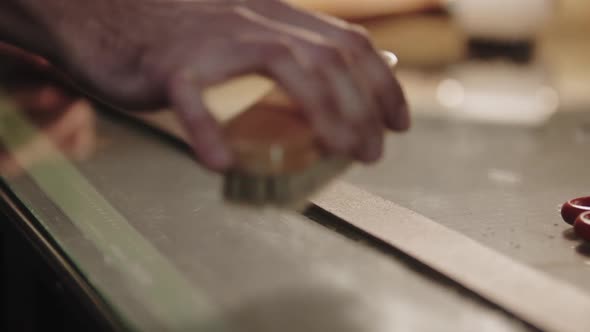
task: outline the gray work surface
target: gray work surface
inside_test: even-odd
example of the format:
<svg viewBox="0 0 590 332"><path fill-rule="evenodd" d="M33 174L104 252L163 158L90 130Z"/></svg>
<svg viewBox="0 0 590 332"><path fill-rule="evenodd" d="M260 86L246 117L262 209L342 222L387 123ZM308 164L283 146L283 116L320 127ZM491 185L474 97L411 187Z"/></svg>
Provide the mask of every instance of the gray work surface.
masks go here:
<svg viewBox="0 0 590 332"><path fill-rule="evenodd" d="M407 260L375 249L368 245L354 241L301 215L254 211L228 207L219 201L220 180L197 167L187 153L150 132L101 115L97 133L100 147L91 158L77 165L84 177L126 218L129 223L188 279L191 285L201 293L215 313L215 317L240 331L513 331L529 330L524 325L489 305L455 288L439 282L408 267ZM50 200L27 177L7 181L10 187L43 223L90 282L107 301L130 325L149 330L158 330L166 328L141 301L141 297L129 290L129 285L139 282L108 263L108 254L95 248ZM88 209L87 214L98 214L100 209ZM70 190L65 182L63 190Z"/></svg>
<svg viewBox="0 0 590 332"><path fill-rule="evenodd" d="M444 118L419 120L409 134L391 137L388 141L388 152L383 162L375 167L355 170L348 178L356 185L402 205L460 232L497 251L567 282L590 293L590 246L575 236L571 226L564 223L559 212L562 204L569 199L590 195L590 112L556 113L545 125L532 128L496 125L470 124Z"/></svg>
<svg viewBox="0 0 590 332"><path fill-rule="evenodd" d="M396 254L385 253L296 214L251 211L223 205L219 199L220 179L201 170L184 150L152 132L108 116L100 116L97 134L100 147L91 158L76 165L82 174L146 240L155 246L206 299L218 319L246 331L306 330L379 331L519 331L527 328L491 306L409 267L406 259ZM565 236L556 206L567 198L584 193L583 171L589 160L587 154L575 153L589 143L574 134L590 117L583 113L559 113L542 128L531 129L478 125L428 117L416 117L413 131L405 136L389 136L387 158L378 166L354 169L347 177L356 184L413 209L512 257L546 271L589 291L583 245L575 249L576 242ZM79 268L113 308L134 326L150 330L165 327L127 286L135 281L109 264L105 254L94 247L29 179L6 180L14 192L43 222ZM489 173L495 170L513 174L510 181L500 181ZM101 212L89 209L88 214Z"/></svg>

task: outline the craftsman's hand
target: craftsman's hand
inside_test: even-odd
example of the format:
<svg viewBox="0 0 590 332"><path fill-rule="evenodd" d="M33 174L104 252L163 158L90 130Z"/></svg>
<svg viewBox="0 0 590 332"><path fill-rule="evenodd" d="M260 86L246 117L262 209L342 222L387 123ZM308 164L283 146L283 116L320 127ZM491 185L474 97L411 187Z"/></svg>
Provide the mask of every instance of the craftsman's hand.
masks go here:
<svg viewBox="0 0 590 332"><path fill-rule="evenodd" d="M52 158L51 152L46 148L45 141L49 140L58 150L72 160L83 160L93 153L96 141L95 114L90 104L73 91L64 86L54 77L51 69L45 60L1 43L0 44L0 89L3 98L7 98L25 118L39 130L36 136L28 137L18 146L6 151L5 146L0 147L0 175L7 177L13 177L22 174L24 170L37 162Z"/></svg>
<svg viewBox="0 0 590 332"><path fill-rule="evenodd" d="M105 100L128 108L141 109L172 106L186 128L197 156L204 165L215 170L222 170L232 165L232 157L225 144L219 127L204 105L199 92L207 87L238 75L248 73L261 73L277 81L298 103L328 152L342 153L366 162L380 158L383 142L383 129L404 130L409 126L409 118L403 94L397 81L361 29L335 19L316 16L295 9L277 0L141 0L62 1L46 2L35 12L60 46L51 58L90 93ZM34 3L28 0L9 0Z"/></svg>

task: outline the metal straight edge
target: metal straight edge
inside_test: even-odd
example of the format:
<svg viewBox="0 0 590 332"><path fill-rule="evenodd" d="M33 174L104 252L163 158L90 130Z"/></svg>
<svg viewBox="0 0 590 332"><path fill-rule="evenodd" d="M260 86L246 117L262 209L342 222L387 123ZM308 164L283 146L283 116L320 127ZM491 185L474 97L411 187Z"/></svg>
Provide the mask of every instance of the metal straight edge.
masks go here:
<svg viewBox="0 0 590 332"><path fill-rule="evenodd" d="M584 292L492 250L461 234L445 227L428 218L385 199L339 180L311 200L317 206L377 238L393 246L503 308L536 327L546 331L561 332L590 332L590 296Z"/></svg>

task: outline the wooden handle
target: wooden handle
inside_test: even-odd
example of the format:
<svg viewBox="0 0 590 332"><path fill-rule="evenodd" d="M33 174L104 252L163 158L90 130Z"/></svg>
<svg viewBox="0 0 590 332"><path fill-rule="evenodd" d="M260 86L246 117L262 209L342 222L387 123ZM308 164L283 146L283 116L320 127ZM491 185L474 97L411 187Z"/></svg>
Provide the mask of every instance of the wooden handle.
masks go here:
<svg viewBox="0 0 590 332"><path fill-rule="evenodd" d="M264 175L290 173L306 168L320 159L322 154L311 127L294 105L290 103L275 103L275 98L267 99L247 110L228 122L225 128L226 137L236 159L236 170L242 171L252 174Z"/></svg>

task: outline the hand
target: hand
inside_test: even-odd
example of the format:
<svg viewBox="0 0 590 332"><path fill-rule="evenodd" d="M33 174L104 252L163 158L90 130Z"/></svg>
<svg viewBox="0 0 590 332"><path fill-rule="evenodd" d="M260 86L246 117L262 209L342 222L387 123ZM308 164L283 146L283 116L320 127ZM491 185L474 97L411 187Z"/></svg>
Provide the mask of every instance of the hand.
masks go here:
<svg viewBox="0 0 590 332"><path fill-rule="evenodd" d="M1 176L14 177L20 175L25 169L35 163L52 157L46 146L47 139L62 153L73 160L83 160L93 153L96 141L95 114L90 104L74 92L57 82L50 67L45 60L4 44L0 43L0 61L2 74L0 84L0 88L3 97L8 97L17 110L39 130L39 134L26 140L14 150L10 151L0 148L0 172Z"/></svg>
<svg viewBox="0 0 590 332"><path fill-rule="evenodd" d="M223 170L232 165L232 156L224 142L220 128L204 105L199 92L207 87L238 75L249 73L263 73L278 82L298 103L328 152L344 154L365 162L374 161L380 157L383 144L383 129L403 130L409 127L409 117L401 88L362 30L337 19L317 16L295 9L278 0L206 0L196 1L174 0L163 1L105 0L101 1L54 5L52 17L62 18L54 22L47 18L45 25L50 27L60 46L56 64L64 69L91 94L130 109L142 109L172 106L186 129L196 155L205 166L214 170Z"/></svg>

